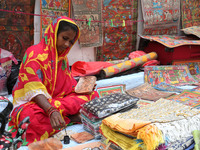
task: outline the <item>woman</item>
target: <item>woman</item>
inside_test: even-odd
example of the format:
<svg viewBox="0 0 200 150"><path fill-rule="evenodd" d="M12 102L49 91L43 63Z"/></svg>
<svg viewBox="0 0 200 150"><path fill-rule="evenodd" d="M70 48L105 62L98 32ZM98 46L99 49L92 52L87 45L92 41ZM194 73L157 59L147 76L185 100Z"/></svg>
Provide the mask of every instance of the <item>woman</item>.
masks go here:
<svg viewBox="0 0 200 150"><path fill-rule="evenodd" d="M97 92L93 92L92 94L88 95L79 95L74 92L74 88L77 84L76 80L72 76L69 67L67 55L70 49L73 45L79 38L79 29L77 25L70 18L64 17L59 17L52 22L47 28L44 34L44 37L40 43L32 46L28 48L24 56L20 69L19 76L14 88L13 93L13 101L14 107L9 124L13 138L16 134L16 130L18 129L18 125L25 117L30 116L30 123L26 132L26 138L25 140L27 145L33 142L45 139L51 136L56 133L64 127L71 121L70 117L78 113L81 105L86 102L91 100L98 96Z"/></svg>

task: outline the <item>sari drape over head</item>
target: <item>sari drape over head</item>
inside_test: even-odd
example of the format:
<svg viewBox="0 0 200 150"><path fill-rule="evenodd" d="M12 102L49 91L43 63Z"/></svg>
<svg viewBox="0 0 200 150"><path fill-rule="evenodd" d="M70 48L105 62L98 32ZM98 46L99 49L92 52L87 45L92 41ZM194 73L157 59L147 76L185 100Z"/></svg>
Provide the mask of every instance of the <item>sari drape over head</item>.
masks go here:
<svg viewBox="0 0 200 150"><path fill-rule="evenodd" d="M24 55L20 68L18 79L15 85L13 92L13 103L15 108L12 113L10 122L9 123L9 128L12 132L13 138L16 134L16 130L18 129L18 125L25 117L29 116L31 122L27 130L26 144L30 144L34 141L43 140L58 132L51 127L50 120L44 111L33 101L31 101L34 97L40 94L44 95L48 99L49 103L57 109L67 124L71 121L67 116L77 114L82 104L98 96L96 92L86 95L79 95L74 92L74 88L77 84L76 80L72 77L71 72L69 66L67 55L73 45L69 47L60 55L58 55L56 45L57 39L57 35L59 24L62 21L70 22L78 27L75 22L69 18L63 16L54 20L47 28L44 34L44 37L39 44L29 47ZM78 39L80 34L79 29L74 40L74 44Z"/></svg>

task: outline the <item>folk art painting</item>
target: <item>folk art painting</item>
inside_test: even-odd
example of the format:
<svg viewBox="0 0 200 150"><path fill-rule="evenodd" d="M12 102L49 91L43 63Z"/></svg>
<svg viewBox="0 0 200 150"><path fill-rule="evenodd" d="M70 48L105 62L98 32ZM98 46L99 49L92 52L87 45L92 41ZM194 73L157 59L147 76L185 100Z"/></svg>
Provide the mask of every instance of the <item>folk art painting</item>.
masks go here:
<svg viewBox="0 0 200 150"><path fill-rule="evenodd" d="M185 85L198 85L198 81L195 80L190 73L188 68L186 65L180 66L168 65L170 66L148 66L144 68L145 83L146 82L148 82L151 86L155 86L161 83L162 82L172 85L178 86Z"/></svg>

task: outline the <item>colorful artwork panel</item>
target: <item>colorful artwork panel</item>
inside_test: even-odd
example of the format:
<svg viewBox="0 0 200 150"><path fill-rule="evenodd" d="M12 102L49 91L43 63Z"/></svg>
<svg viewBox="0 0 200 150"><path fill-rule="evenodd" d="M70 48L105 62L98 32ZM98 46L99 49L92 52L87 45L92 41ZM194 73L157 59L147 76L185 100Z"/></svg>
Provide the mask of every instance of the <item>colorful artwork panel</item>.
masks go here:
<svg viewBox="0 0 200 150"><path fill-rule="evenodd" d="M166 99L170 100L182 103L182 104L186 105L199 109L200 107L200 94L198 93L193 92L189 91L184 91L178 95L172 96Z"/></svg>
<svg viewBox="0 0 200 150"><path fill-rule="evenodd" d="M150 35L152 36L145 35L147 36L138 35L142 38L147 39L151 41L155 41L162 44L167 47L172 48L184 45L200 45L200 40L196 39L197 38L192 38L184 36L180 36L166 35Z"/></svg>
<svg viewBox="0 0 200 150"><path fill-rule="evenodd" d="M22 14L24 13L34 13L35 0L26 1L24 0L17 0L19 1L13 0L2 0L1 2L0 9L8 10L11 11L22 12L22 13L4 12L0 12L0 33L1 31L0 37L1 41L0 42L0 47L13 53L16 59L22 60L23 57L26 50L29 46L33 45L34 41L33 37L34 29L34 17L31 15Z"/></svg>
<svg viewBox="0 0 200 150"><path fill-rule="evenodd" d="M156 0L158 1L152 0L142 0L141 3L142 7L142 11L144 20L144 28L143 35L160 35L171 34L175 35L177 34L179 29L180 15L180 0L164 0L166 1L160 0Z"/></svg>
<svg viewBox="0 0 200 150"><path fill-rule="evenodd" d="M41 0L41 16L42 14L41 19L41 33L40 31L41 38L42 38L45 31L47 27L56 17L63 16L68 16L69 2L69 0Z"/></svg>
<svg viewBox="0 0 200 150"><path fill-rule="evenodd" d="M193 26L191 27L190 27L182 29L182 32L183 30L185 34L192 34L200 38L200 26Z"/></svg>
<svg viewBox="0 0 200 150"><path fill-rule="evenodd" d="M158 90L164 91L175 92L180 92L180 93L184 91L183 89L179 88L176 87L169 84L167 84L163 82L162 82L159 84L154 86L153 88L154 88Z"/></svg>
<svg viewBox="0 0 200 150"><path fill-rule="evenodd" d="M141 85L132 89L126 91L128 94L142 99L156 101L160 99L161 98L163 98L173 95L174 93L165 92L161 91L159 91L150 86L148 83L145 83Z"/></svg>
<svg viewBox="0 0 200 150"><path fill-rule="evenodd" d="M79 43L81 47L93 47L102 46L103 42L103 38L102 21L102 0L74 0L72 2L74 10L74 15L75 19L77 19L76 23L77 23L80 29L81 34L79 39Z"/></svg>
<svg viewBox="0 0 200 150"><path fill-rule="evenodd" d="M104 22L103 27L103 44L102 46L97 48L97 60L105 61L122 59L126 57L133 51L136 49L137 31L137 19L138 15L137 11L138 5L138 1L136 0L105 0L103 1L102 12L102 17Z"/></svg>
<svg viewBox="0 0 200 150"><path fill-rule="evenodd" d="M118 93L125 93L126 87L126 85L124 84L119 84L121 85L116 85L104 87L101 87L97 88L97 91L99 95L99 97L102 97L109 94Z"/></svg>
<svg viewBox="0 0 200 150"><path fill-rule="evenodd" d="M177 60L173 61L173 63L171 64L176 65L187 65L189 69L190 73L193 77L195 80L200 81L200 59L195 59L197 60Z"/></svg>
<svg viewBox="0 0 200 150"><path fill-rule="evenodd" d="M148 82L151 86L155 86L163 82L168 84L178 86L185 85L189 85L193 84L197 85L198 83L191 75L187 66L186 65L180 66L176 66L170 65L168 66L148 66L144 68L145 83L146 82Z"/></svg>
<svg viewBox="0 0 200 150"><path fill-rule="evenodd" d="M200 1L198 0L181 0L181 8L182 16L181 14L182 18L182 27L185 28L193 26L198 26L200 24L200 20L199 16L200 12Z"/></svg>

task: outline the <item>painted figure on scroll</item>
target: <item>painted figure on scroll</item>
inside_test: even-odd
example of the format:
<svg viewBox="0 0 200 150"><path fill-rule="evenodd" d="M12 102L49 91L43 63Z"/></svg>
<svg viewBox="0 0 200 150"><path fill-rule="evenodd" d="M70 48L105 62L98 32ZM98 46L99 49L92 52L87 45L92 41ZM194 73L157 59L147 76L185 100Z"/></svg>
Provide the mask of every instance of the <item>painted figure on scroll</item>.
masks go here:
<svg viewBox="0 0 200 150"><path fill-rule="evenodd" d="M8 128L14 138L19 124L25 117L30 116L30 123L26 132L26 138L23 145L27 145L35 141L46 139L59 131L71 122L76 120L76 117L82 104L95 98L100 96L98 94L95 90L90 94L78 94L73 91L77 83L71 74L69 67L67 55L74 44L78 39L80 34L79 28L74 21L69 18L63 16L56 19L48 26L44 34L44 37L41 42L28 48L24 55L20 69L19 75L12 94L13 98L14 109L11 115Z"/></svg>

